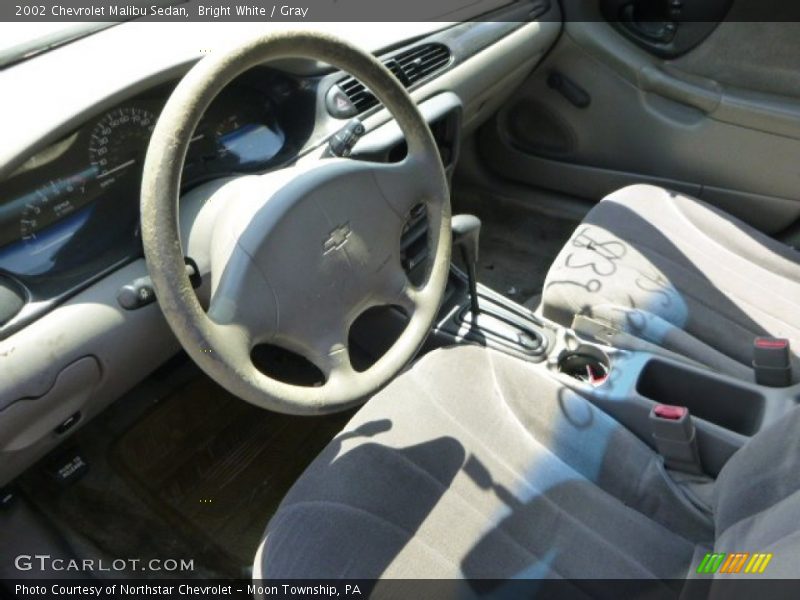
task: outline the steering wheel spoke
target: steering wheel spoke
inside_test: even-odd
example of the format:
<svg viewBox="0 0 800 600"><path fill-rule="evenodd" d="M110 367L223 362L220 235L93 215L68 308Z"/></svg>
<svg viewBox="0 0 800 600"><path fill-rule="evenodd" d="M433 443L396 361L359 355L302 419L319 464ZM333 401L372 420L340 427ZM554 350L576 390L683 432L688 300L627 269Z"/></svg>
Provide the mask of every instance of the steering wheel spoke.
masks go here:
<svg viewBox="0 0 800 600"><path fill-rule="evenodd" d="M435 179L429 179L426 173L430 168L413 156L408 156L400 162L377 165L372 172L381 197L397 216L405 222L414 206L431 201L435 193L431 184Z"/></svg>
<svg viewBox="0 0 800 600"><path fill-rule="evenodd" d="M412 287L409 282L409 285L405 287L395 299L393 304L400 307L409 316L414 314L420 306L421 298L417 290Z"/></svg>
<svg viewBox="0 0 800 600"><path fill-rule="evenodd" d="M400 307L410 316L417 307L416 301L418 296L414 287L402 266L399 256L390 262L384 264L380 273L376 275L370 283L372 301L370 305L392 305Z"/></svg>
<svg viewBox="0 0 800 600"><path fill-rule="evenodd" d="M349 348L347 342L344 341L326 349L321 348L314 350L309 358L322 372L326 379L326 385L335 386L346 384L356 373L351 364Z"/></svg>
<svg viewBox="0 0 800 600"><path fill-rule="evenodd" d="M251 347L258 343L269 341L277 333L278 323L278 309L274 292L261 273L244 250L236 244L229 244L230 248L223 252L216 252L212 260L212 293L208 311L208 318L217 325L235 327L247 334Z"/></svg>

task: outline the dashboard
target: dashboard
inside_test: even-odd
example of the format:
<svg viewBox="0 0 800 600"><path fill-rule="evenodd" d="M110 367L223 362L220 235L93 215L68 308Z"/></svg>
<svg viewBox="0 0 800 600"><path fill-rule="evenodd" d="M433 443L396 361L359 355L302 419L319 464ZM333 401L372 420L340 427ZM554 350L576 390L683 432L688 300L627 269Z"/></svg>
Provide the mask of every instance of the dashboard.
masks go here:
<svg viewBox="0 0 800 600"><path fill-rule="evenodd" d="M159 114L177 81L154 87L92 117L70 133L30 157L0 185L0 276L24 289L29 301L45 301L62 296L77 286L142 254L138 232L140 181L149 139ZM295 157L312 133L315 99L313 82L261 66L236 79L214 100L195 130L186 157L182 180L183 192L210 179L280 167Z"/></svg>
<svg viewBox="0 0 800 600"><path fill-rule="evenodd" d="M15 91L4 96L0 123L0 351L0 485L4 485L159 368L180 349L155 301L129 310L120 303L120 291L148 276L139 235L139 203L142 168L153 126L177 82L202 55L269 29L272 23L186 23L174 27L159 23L123 23L0 71L0 88ZM523 0L523 17L500 14L495 20L457 23L392 23L390 27L335 23L325 25L331 32L375 53L407 86L453 166L461 139L485 122L526 78L557 39L561 26L557 2L541 20L531 20L530 8L540 0ZM281 169L318 149L350 119L330 111L339 89L361 102L365 94L343 73L315 63L284 61L259 66L232 81L210 106L194 133L182 176L181 215L191 224L204 196L203 186L226 176ZM365 160L393 160L404 147L400 129L381 105L357 110L366 130L352 154ZM194 261L201 283L196 292L206 302L210 293L211 270L206 248L187 225L184 251ZM442 45L451 51L432 74L425 65L432 44L441 58ZM406 255L412 263L417 254L412 242Z"/></svg>

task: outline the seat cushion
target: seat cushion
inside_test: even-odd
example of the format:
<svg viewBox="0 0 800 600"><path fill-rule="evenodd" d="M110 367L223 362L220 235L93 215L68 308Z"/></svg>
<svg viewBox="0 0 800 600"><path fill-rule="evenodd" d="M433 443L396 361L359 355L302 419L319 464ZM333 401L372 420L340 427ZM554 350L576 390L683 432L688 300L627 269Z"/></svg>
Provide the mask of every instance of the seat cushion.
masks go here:
<svg viewBox="0 0 800 600"><path fill-rule="evenodd" d="M715 487L715 515L716 535L715 552L736 553L742 552L772 554L765 574L771 578L797 579L800 567L800 407L795 407L781 418L759 433L729 460L720 474ZM741 571L736 576L748 576L747 571ZM750 576L757 577L761 574L750 572Z"/></svg>
<svg viewBox="0 0 800 600"><path fill-rule="evenodd" d="M556 259L547 276L543 293L542 308L544 316L569 327L575 314L589 315L614 327L736 377L752 380L752 348L754 337L766 335L789 338L796 349L800 348L800 252L780 243L735 218L696 199L658 187L635 184L610 195L591 210ZM800 380L800 361L794 354L794 381Z"/></svg>
<svg viewBox="0 0 800 600"><path fill-rule="evenodd" d="M713 544L712 520L694 508L665 474L661 458L633 434L581 397L556 383L528 363L480 347L459 347L432 352L367 403L292 488L269 525L254 568L255 578L509 578L513 577L602 578L680 578L686 575L696 544Z"/></svg>

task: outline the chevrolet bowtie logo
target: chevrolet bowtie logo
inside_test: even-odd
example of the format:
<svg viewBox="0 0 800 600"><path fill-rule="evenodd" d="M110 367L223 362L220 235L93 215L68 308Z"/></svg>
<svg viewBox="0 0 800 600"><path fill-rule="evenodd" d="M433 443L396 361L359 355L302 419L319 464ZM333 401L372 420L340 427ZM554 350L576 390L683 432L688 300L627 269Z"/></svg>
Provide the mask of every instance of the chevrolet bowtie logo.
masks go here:
<svg viewBox="0 0 800 600"><path fill-rule="evenodd" d="M329 233L329 237L323 242L323 250L326 255L334 251L341 249L347 242L352 233L349 222L339 226Z"/></svg>

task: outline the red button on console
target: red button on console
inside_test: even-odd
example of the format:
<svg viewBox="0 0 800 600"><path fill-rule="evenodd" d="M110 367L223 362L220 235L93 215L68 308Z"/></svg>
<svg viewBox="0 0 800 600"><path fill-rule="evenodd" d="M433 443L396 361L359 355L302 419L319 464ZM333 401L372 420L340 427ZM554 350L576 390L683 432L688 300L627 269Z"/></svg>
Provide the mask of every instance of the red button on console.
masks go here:
<svg viewBox="0 0 800 600"><path fill-rule="evenodd" d="M760 337L755 339L755 346L759 348L772 349L782 349L788 347L789 342L787 339L769 338L762 338Z"/></svg>
<svg viewBox="0 0 800 600"><path fill-rule="evenodd" d="M654 414L660 418L672 420L679 420L688 413L687 407L659 404L654 407Z"/></svg>

